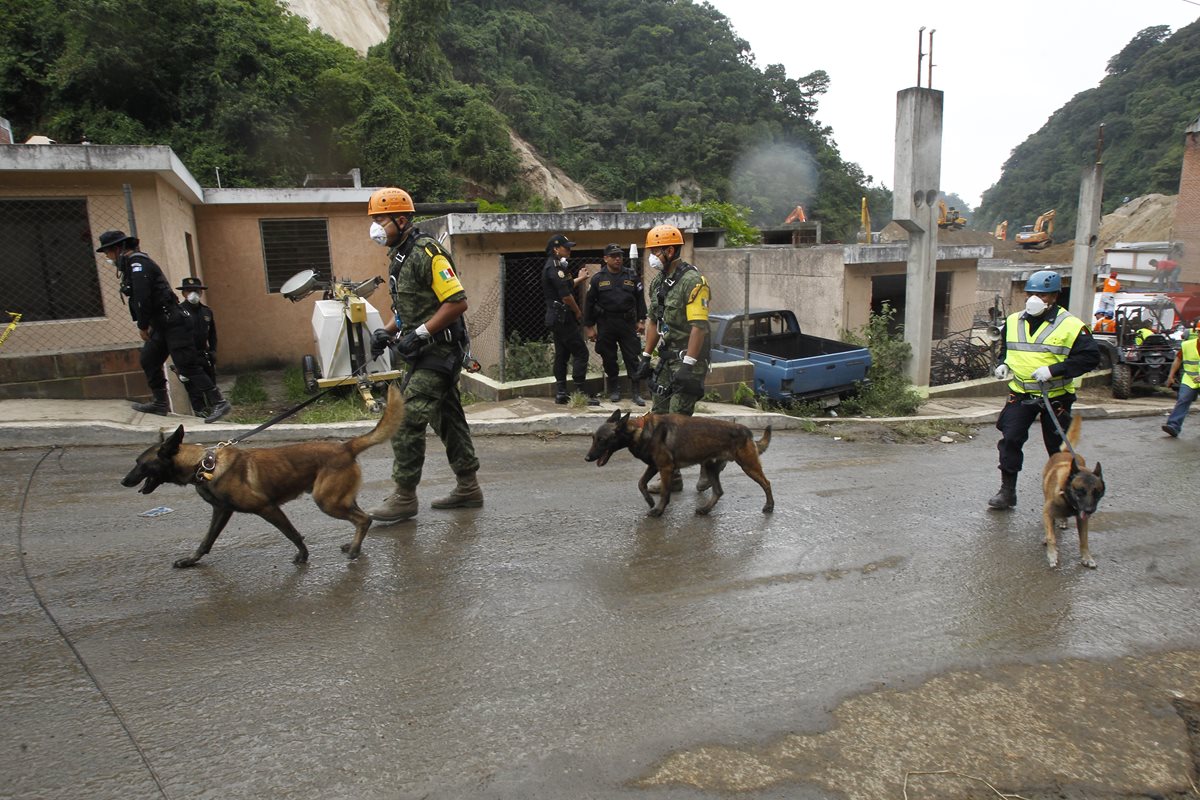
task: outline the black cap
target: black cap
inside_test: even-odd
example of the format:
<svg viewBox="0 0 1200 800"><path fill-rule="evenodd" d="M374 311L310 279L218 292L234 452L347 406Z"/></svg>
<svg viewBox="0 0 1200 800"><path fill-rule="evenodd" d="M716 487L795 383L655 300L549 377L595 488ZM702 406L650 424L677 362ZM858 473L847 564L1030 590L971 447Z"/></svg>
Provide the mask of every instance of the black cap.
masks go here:
<svg viewBox="0 0 1200 800"><path fill-rule="evenodd" d="M623 255L623 251L620 245L614 243L610 243L604 248L604 256L615 255Z"/></svg>
<svg viewBox="0 0 1200 800"><path fill-rule="evenodd" d="M127 241L132 242L136 245L138 240L134 237L126 235L123 231L117 230L109 230L100 234L99 241L100 245L95 252L99 253L109 248L114 247Z"/></svg>
<svg viewBox="0 0 1200 800"><path fill-rule="evenodd" d="M195 277L186 277L181 280L181 285L177 288L182 291L197 290L204 290L208 287L204 285L203 281Z"/></svg>
<svg viewBox="0 0 1200 800"><path fill-rule="evenodd" d="M576 243L569 240L565 235L557 234L550 238L547 244L547 252L551 251L556 247L562 246L564 247L571 248L575 247Z"/></svg>

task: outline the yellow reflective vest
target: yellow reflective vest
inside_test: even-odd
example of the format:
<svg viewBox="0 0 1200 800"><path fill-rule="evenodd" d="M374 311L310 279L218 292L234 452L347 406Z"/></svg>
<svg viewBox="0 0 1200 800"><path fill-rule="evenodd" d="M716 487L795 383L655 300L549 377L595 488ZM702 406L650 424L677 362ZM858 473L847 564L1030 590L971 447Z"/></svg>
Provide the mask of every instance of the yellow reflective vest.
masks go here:
<svg viewBox="0 0 1200 800"><path fill-rule="evenodd" d="M1181 361L1182 383L1194 389L1200 389L1200 339L1191 338L1184 341L1181 348Z"/></svg>
<svg viewBox="0 0 1200 800"><path fill-rule="evenodd" d="M1031 376L1038 367L1064 362L1070 352L1080 332L1084 327L1084 323L1059 306L1055 317L1046 321L1038 330L1035 337L1029 330L1029 323L1023 317L1023 312L1014 313L1006 319L1006 350L1005 363L1012 369L1013 376L1009 383L1011 391L1033 394L1039 394L1042 387ZM1055 376L1044 385L1050 398L1075 392L1073 378Z"/></svg>

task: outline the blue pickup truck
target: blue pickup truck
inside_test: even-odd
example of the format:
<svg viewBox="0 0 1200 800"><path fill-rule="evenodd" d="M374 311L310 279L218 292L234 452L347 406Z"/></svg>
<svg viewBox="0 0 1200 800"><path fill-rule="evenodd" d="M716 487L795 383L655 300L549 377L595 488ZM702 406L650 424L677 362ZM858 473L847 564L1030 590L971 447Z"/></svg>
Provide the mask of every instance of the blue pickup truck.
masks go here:
<svg viewBox="0 0 1200 800"><path fill-rule="evenodd" d="M712 340L711 360L715 363L746 358L754 364L755 393L780 402L803 400L822 400L827 405L835 405L842 395L852 392L866 377L871 361L869 351L864 347L802 333L795 315L791 310L752 310L747 314L712 313L709 317Z"/></svg>

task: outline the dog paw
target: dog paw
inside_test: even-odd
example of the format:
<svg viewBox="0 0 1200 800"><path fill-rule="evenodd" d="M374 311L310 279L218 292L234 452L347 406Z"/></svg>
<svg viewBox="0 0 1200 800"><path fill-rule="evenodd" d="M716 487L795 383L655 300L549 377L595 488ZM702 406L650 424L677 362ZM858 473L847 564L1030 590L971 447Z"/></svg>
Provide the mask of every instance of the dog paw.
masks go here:
<svg viewBox="0 0 1200 800"><path fill-rule="evenodd" d="M307 563L308 557L307 553L302 554L297 554L293 559L293 564L299 565Z"/></svg>
<svg viewBox="0 0 1200 800"><path fill-rule="evenodd" d="M188 568L193 566L197 563L198 559L194 558L180 558L173 562L173 568Z"/></svg>
<svg viewBox="0 0 1200 800"><path fill-rule="evenodd" d="M707 515L711 512L711 507L705 506L700 506L695 509L696 515Z"/></svg>
<svg viewBox="0 0 1200 800"><path fill-rule="evenodd" d="M1091 569L1096 569L1097 563L1094 559L1089 556L1084 556L1086 557L1081 558L1081 564L1085 567Z"/></svg>
<svg viewBox="0 0 1200 800"><path fill-rule="evenodd" d="M1059 559L1056 551L1048 550L1046 556L1049 567L1056 568L1059 566Z"/></svg>
<svg viewBox="0 0 1200 800"><path fill-rule="evenodd" d="M772 513L774 508L773 502L765 505L762 509L762 513L767 514Z"/></svg>
<svg viewBox="0 0 1200 800"><path fill-rule="evenodd" d="M345 553L349 553L353 544L348 542L349 543L342 544L340 547L341 552Z"/></svg>
<svg viewBox="0 0 1200 800"><path fill-rule="evenodd" d="M658 508L654 507L648 512L648 516L653 517L660 517L663 513L663 509Z"/></svg>

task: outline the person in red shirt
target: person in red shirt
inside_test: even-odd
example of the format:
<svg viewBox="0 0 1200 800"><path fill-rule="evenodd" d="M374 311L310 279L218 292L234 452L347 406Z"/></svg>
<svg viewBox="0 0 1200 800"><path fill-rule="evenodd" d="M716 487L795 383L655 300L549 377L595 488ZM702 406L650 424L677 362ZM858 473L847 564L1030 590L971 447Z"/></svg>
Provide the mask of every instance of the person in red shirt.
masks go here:
<svg viewBox="0 0 1200 800"><path fill-rule="evenodd" d="M1178 282L1178 277L1181 269L1177 261L1170 258L1152 259L1148 262L1156 268L1155 284L1161 286L1161 291L1180 291L1181 287Z"/></svg>

